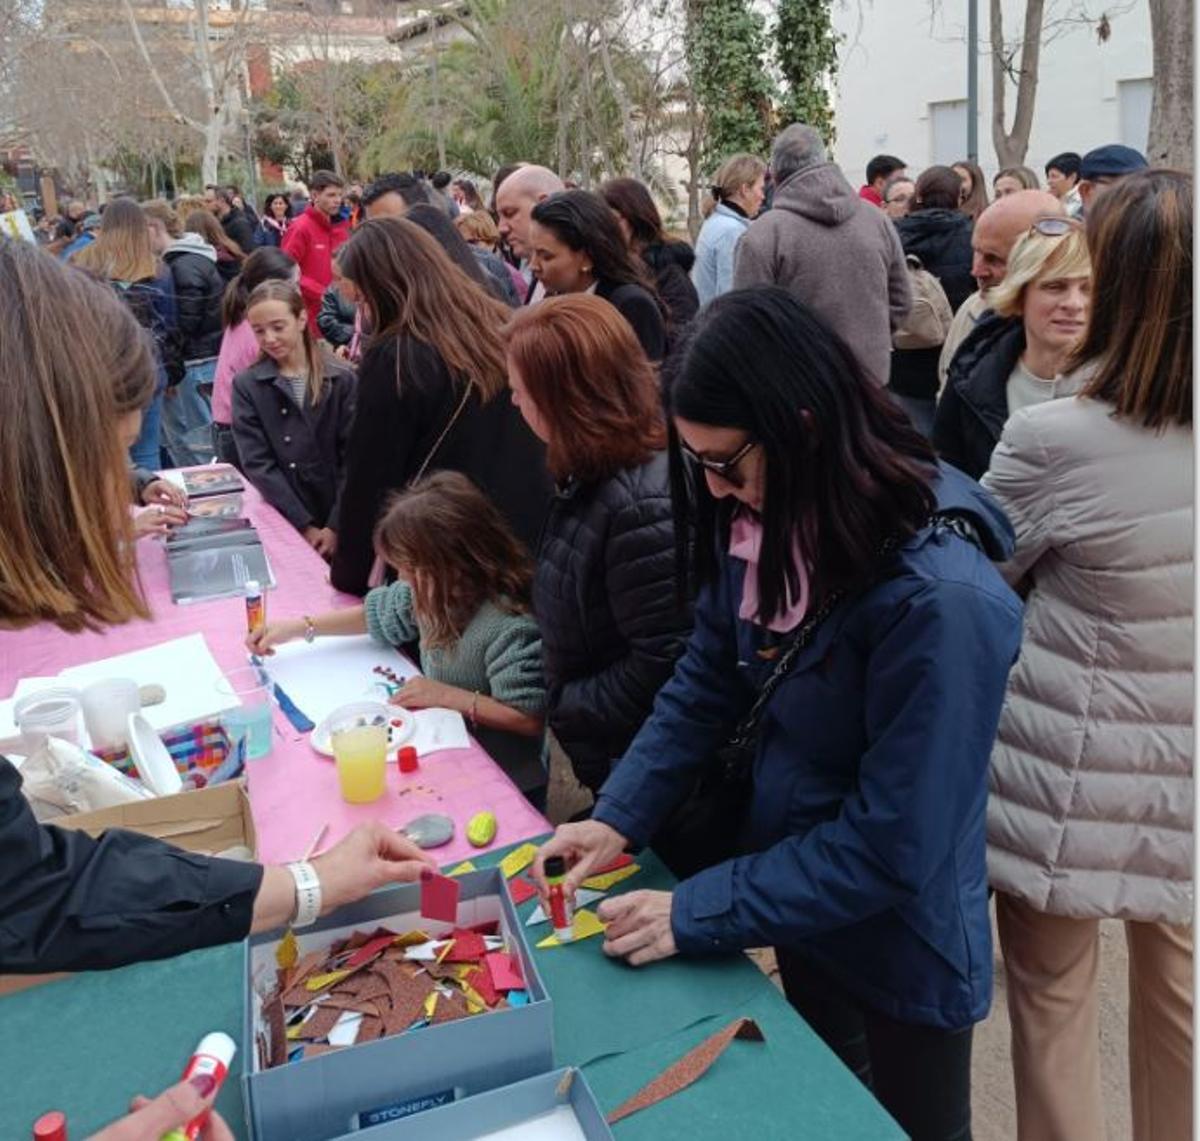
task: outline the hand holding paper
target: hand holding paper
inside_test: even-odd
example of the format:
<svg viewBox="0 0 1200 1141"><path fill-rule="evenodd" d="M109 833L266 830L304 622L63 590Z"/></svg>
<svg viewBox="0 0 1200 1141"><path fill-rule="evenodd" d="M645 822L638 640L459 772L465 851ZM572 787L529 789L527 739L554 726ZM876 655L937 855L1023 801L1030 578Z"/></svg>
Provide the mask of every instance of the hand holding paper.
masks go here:
<svg viewBox="0 0 1200 1141"><path fill-rule="evenodd" d="M364 896L377 888L391 883L416 881L424 869L436 869L436 861L405 837L377 821L356 828L337 844L311 861L321 880L323 912L327 912Z"/></svg>

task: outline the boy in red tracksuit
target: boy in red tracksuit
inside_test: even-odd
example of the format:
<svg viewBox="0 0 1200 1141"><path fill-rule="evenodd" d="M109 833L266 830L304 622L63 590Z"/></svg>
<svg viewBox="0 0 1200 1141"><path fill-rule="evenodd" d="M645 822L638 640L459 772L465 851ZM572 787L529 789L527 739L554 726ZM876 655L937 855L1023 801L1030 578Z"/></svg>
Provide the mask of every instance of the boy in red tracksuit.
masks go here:
<svg viewBox="0 0 1200 1141"><path fill-rule="evenodd" d="M300 216L292 221L282 240L282 249L296 261L300 269L300 288L306 306L308 325L314 337L320 337L317 321L323 295L332 278L332 255L349 237L349 225L340 216L345 184L339 176L329 171L316 171L310 182L310 204Z"/></svg>

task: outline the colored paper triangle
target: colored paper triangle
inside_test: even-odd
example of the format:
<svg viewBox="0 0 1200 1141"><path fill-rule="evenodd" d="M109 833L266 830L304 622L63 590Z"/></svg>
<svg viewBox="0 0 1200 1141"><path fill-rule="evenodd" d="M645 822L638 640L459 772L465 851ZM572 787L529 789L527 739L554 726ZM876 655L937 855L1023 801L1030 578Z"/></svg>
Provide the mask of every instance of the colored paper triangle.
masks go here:
<svg viewBox="0 0 1200 1141"><path fill-rule="evenodd" d="M533 843L525 843L512 851L499 861L498 865L506 878L511 879L531 864L536 857L538 849Z"/></svg>
<svg viewBox="0 0 1200 1141"><path fill-rule="evenodd" d="M597 874L589 877L581 882L583 887L601 891L607 891L617 884L639 872L641 867L634 862L611 871Z"/></svg>
<svg viewBox="0 0 1200 1141"><path fill-rule="evenodd" d="M569 942L576 942L604 932L606 926L593 912L583 909L575 913L573 924L573 938ZM537 948L549 948L563 945L556 935L552 934L536 944Z"/></svg>

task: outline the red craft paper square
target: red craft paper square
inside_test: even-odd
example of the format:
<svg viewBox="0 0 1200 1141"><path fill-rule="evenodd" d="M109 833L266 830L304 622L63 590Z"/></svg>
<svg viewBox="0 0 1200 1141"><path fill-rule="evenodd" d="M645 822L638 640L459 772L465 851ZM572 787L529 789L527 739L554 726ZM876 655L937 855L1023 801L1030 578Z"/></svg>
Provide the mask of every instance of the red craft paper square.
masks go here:
<svg viewBox="0 0 1200 1141"><path fill-rule="evenodd" d="M537 890L533 883L524 877L518 876L508 881L508 888L514 904L520 905L537 896Z"/></svg>
<svg viewBox="0 0 1200 1141"><path fill-rule="evenodd" d="M345 968L353 969L371 960L394 942L396 937L394 934L388 933L375 937L358 947L344 963Z"/></svg>
<svg viewBox="0 0 1200 1141"><path fill-rule="evenodd" d="M514 956L501 952L490 952L485 957L485 963L493 985L497 991L503 992L515 989L524 989L525 985L519 963Z"/></svg>
<svg viewBox="0 0 1200 1141"><path fill-rule="evenodd" d="M633 864L633 857L627 853L623 853L606 865L602 867L594 869L589 872L589 877L605 874Z"/></svg>
<svg viewBox="0 0 1200 1141"><path fill-rule="evenodd" d="M455 963L478 962L483 958L487 950L483 936L473 931L460 929L456 929L450 936L454 941L450 951L443 957L443 962Z"/></svg>
<svg viewBox="0 0 1200 1141"><path fill-rule="evenodd" d="M452 923L456 922L460 890L459 880L429 871L423 870L421 874L421 889L420 914L426 918Z"/></svg>

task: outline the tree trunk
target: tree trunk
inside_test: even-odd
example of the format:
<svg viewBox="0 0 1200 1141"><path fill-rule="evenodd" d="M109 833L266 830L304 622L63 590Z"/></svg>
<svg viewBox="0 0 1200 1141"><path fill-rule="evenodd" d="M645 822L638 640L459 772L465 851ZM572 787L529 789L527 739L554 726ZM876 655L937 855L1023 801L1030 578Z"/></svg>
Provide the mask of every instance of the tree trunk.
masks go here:
<svg viewBox="0 0 1200 1141"><path fill-rule="evenodd" d="M1000 168L1023 165L1028 147L1035 107L1045 0L1026 0L1017 89L1017 100L1012 130L1007 130L1007 88L1010 70L1006 64L1001 0L990 0L990 36L993 108L992 115L992 138Z"/></svg>
<svg viewBox="0 0 1200 1141"><path fill-rule="evenodd" d="M1152 166L1160 165L1190 170L1193 164L1194 109L1193 100L1193 0L1149 0L1152 35L1154 84L1147 158Z"/></svg>
<svg viewBox="0 0 1200 1141"><path fill-rule="evenodd" d="M221 150L222 137L224 130L224 114L208 118L204 131L204 148L201 166L202 185L216 184L218 177L218 167Z"/></svg>
<svg viewBox="0 0 1200 1141"><path fill-rule="evenodd" d="M642 163L638 151L633 119L633 111L627 94L622 86L617 80L611 58L607 31L602 13L599 23L599 45L603 70L612 95L617 105L621 120L622 130L627 151L627 159L632 177L639 181L643 179Z"/></svg>

